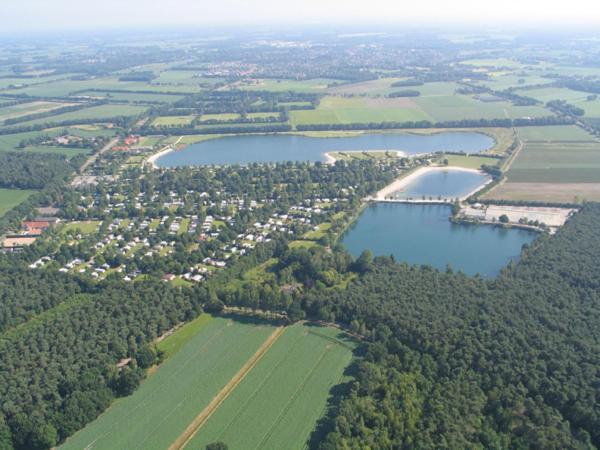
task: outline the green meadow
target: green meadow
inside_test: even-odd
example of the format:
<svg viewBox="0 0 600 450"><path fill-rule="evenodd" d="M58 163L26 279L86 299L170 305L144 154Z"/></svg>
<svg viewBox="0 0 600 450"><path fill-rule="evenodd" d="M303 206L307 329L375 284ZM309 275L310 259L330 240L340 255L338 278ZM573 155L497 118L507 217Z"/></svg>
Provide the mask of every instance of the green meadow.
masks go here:
<svg viewBox="0 0 600 450"><path fill-rule="evenodd" d="M11 209L18 205L27 199L31 195L36 191L32 190L10 189L6 189L0 188L0 216L2 216Z"/></svg>

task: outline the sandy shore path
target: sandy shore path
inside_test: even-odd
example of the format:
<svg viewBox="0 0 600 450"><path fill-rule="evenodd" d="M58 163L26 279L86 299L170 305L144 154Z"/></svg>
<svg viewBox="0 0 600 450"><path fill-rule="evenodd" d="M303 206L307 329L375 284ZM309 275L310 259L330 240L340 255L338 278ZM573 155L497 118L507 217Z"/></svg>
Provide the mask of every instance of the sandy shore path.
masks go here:
<svg viewBox="0 0 600 450"><path fill-rule="evenodd" d="M165 147L159 152L152 155L146 159L144 165L149 164L153 169L157 169L160 167L156 163L157 160L163 156L173 151L180 142L184 136L180 136L174 144L170 144Z"/></svg>
<svg viewBox="0 0 600 450"><path fill-rule="evenodd" d="M393 182L376 193L371 199L376 200L384 200L395 192L399 191L413 182L420 177L428 173L433 172L455 171L462 172L466 172L484 174L482 171L474 169L450 166L435 166L433 167L423 167L419 168L407 175L394 181ZM481 189L482 186L476 189Z"/></svg>

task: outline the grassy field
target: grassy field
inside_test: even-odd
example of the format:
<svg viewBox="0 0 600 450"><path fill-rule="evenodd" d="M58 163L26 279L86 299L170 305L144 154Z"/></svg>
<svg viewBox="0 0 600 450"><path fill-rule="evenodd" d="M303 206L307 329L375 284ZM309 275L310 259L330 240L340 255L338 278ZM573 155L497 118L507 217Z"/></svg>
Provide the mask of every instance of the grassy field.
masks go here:
<svg viewBox="0 0 600 450"><path fill-rule="evenodd" d="M534 141L541 142L553 142L557 141L568 142L588 142L593 141L593 136L592 136L584 130L579 127L572 125L565 125L561 126L552 126L526 127L518 128L518 135L521 140L525 142L530 142Z"/></svg>
<svg viewBox="0 0 600 450"><path fill-rule="evenodd" d="M332 124L382 122L399 122L429 120L429 116L418 107L412 99L402 98L373 98L355 97L351 98L332 96L324 97L316 110L302 110L290 112L291 121L294 125L307 124L332 123Z"/></svg>
<svg viewBox="0 0 600 450"><path fill-rule="evenodd" d="M90 234L96 232L101 222L102 221L85 221L83 222L73 222L63 225L60 229L60 234L65 234L70 232L77 231L83 235Z"/></svg>
<svg viewBox="0 0 600 450"><path fill-rule="evenodd" d="M57 128L50 128L38 131L0 135L0 151L36 151L35 147L27 147L23 149L18 148L21 141L43 136L55 137L61 135L65 130L64 126ZM86 137L101 136L112 136L115 131L100 129L96 130L84 129L77 127L69 127L65 129L70 134ZM60 149L67 151L70 149Z"/></svg>
<svg viewBox="0 0 600 450"><path fill-rule="evenodd" d="M534 75L519 76L512 73L502 73L491 77L491 79L480 83L494 90L501 91L510 88L514 88L537 85L552 83L553 80ZM524 91L523 95L527 95Z"/></svg>
<svg viewBox="0 0 600 450"><path fill-rule="evenodd" d="M508 182L498 186L483 196L486 199L493 199L546 202L565 203L580 203L583 201L600 201L600 183L516 183Z"/></svg>
<svg viewBox="0 0 600 450"><path fill-rule="evenodd" d="M262 79L258 80L241 81L231 86L237 89L250 90L263 90L275 92L295 91L302 92L324 92L331 83L339 83L341 80L327 79L293 80L288 79Z"/></svg>
<svg viewBox="0 0 600 450"><path fill-rule="evenodd" d="M116 449L141 450L166 449L183 431L253 354L274 330L272 326L259 325L248 320L244 322L202 316L161 342L158 346L171 355L131 396L117 400L104 414L72 437L59 448L66 449L84 449L93 444L93 449Z"/></svg>
<svg viewBox="0 0 600 450"><path fill-rule="evenodd" d="M379 79L356 83L343 84L329 88L327 92L333 94L373 95L386 95L395 90L408 89L414 89L419 87L394 88L390 85L395 82L401 80L401 78L379 78Z"/></svg>
<svg viewBox="0 0 600 450"><path fill-rule="evenodd" d="M480 169L484 165L493 166L498 165L500 159L496 158L478 156L474 155L445 155L442 159L448 160L448 165L451 166L467 168L474 169Z"/></svg>
<svg viewBox="0 0 600 450"><path fill-rule="evenodd" d="M32 114L44 113L66 106L73 105L73 103L47 102L45 101L33 101L35 102L21 103L16 105L0 108L0 121L26 116Z"/></svg>
<svg viewBox="0 0 600 450"><path fill-rule="evenodd" d="M351 362L353 343L336 329L297 324L287 328L285 332L197 432L185 448L201 450L210 442L223 441L233 450L254 448L267 449L303 449L319 417L323 414L330 389L342 380L345 367Z"/></svg>
<svg viewBox="0 0 600 450"><path fill-rule="evenodd" d="M585 111L585 117L592 118L600 118L600 99L588 101L586 98L592 94L584 92L577 91L565 88L550 87L552 88L543 88L531 90L518 91L517 93L535 98L541 101L546 102L553 100L564 100L571 104L581 108Z"/></svg>
<svg viewBox="0 0 600 450"><path fill-rule="evenodd" d="M25 200L36 191L31 190L9 189L4 189L0 188L0 216L2 216L11 209L19 204Z"/></svg>
<svg viewBox="0 0 600 450"><path fill-rule="evenodd" d="M89 119L96 119L100 120L122 116L134 116L142 113L148 109L147 107L141 106L114 104L106 104L82 109L70 112L21 123L20 126L25 126L38 124L55 123L65 121Z"/></svg>
<svg viewBox="0 0 600 450"><path fill-rule="evenodd" d="M292 125L330 123L335 124L381 122L400 122L426 120L433 121L444 121L466 119L481 119L539 117L553 115L550 111L538 106L515 106L508 101L490 102L482 102L468 95L462 95L455 92L459 86L455 83L447 82L438 82L410 88L421 92L420 97L402 98L370 97L366 96L356 97L326 96L315 110L290 111ZM382 79L376 81L343 86L344 89L353 89L375 92L379 89L385 89Z"/></svg>
<svg viewBox="0 0 600 450"><path fill-rule="evenodd" d="M158 117L153 121L152 126L187 126L191 124L195 117L194 115L187 115L183 116L162 116Z"/></svg>
<svg viewBox="0 0 600 450"><path fill-rule="evenodd" d="M121 90L165 92L180 93L189 93L200 92L202 89L196 86L187 85L161 85L135 81L119 81L118 77L114 76L108 76L83 80L75 80L63 79L46 83L27 86L22 88L6 90L5 93L10 94L25 94L35 97L63 97L73 95L80 95L79 92L89 91L90 89L105 90Z"/></svg>
<svg viewBox="0 0 600 450"><path fill-rule="evenodd" d="M508 182L558 183L591 183L600 181L600 144L595 142L589 143L539 143L526 143L507 173Z"/></svg>
<svg viewBox="0 0 600 450"><path fill-rule="evenodd" d="M596 201L600 200L600 143L594 141L592 136L580 128L573 126L551 126L549 127L527 127L518 129L518 133L524 145L507 173L507 180L483 196L487 199L498 199L551 202L567 202Z"/></svg>
<svg viewBox="0 0 600 450"><path fill-rule="evenodd" d="M92 91L86 91L76 94L80 96L87 96L101 98L105 98L118 101L139 102L150 102L169 103L173 103L184 97L180 95L173 95L154 93L140 93L118 92L110 92L102 91L104 92Z"/></svg>

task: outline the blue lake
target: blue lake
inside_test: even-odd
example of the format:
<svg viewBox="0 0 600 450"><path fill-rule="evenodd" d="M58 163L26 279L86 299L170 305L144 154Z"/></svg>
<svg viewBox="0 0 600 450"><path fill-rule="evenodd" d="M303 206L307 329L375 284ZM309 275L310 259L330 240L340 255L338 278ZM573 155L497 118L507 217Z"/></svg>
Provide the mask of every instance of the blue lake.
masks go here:
<svg viewBox="0 0 600 450"><path fill-rule="evenodd" d="M435 170L423 174L402 189L394 192L389 197L401 199L422 199L423 197L437 199L438 197L451 199L460 198L469 194L477 188L481 186L491 179L488 175L483 174L479 172L458 170Z"/></svg>
<svg viewBox="0 0 600 450"><path fill-rule="evenodd" d="M342 238L342 242L353 255L358 256L363 250L368 249L375 255L393 255L398 262L406 262L410 264L427 264L443 271L448 265L469 275L479 274L486 277L493 277L512 260L518 260L523 244L532 242L537 237L535 233L517 229L507 229L486 225L470 225L454 224L449 221L451 210L450 206L442 205L421 205L394 203L372 203L364 211L358 219Z"/></svg>
<svg viewBox="0 0 600 450"><path fill-rule="evenodd" d="M243 164L257 162L312 161L324 161L324 153L330 151L397 150L412 154L440 151L458 151L468 153L477 153L491 148L494 144L494 140L485 134L473 132L445 132L426 135L403 133L381 133L363 134L352 137L341 137L319 138L288 134L226 136L197 143L188 146L182 150L171 152L159 158L155 163L160 167L171 167L193 165Z"/></svg>

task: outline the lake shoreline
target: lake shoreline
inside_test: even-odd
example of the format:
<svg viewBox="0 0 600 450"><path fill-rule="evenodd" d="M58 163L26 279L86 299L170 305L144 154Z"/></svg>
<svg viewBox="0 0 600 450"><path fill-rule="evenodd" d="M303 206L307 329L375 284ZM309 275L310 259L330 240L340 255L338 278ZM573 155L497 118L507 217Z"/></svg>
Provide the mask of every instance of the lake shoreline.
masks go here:
<svg viewBox="0 0 600 450"><path fill-rule="evenodd" d="M432 172L440 172L449 171L475 173L484 175L488 175L484 171L480 170L453 166L427 166L419 168L400 178L395 180L391 183L379 191L373 196L366 199L373 201L390 201L388 197L395 192L399 191L418 179L420 177ZM461 200L472 195L487 185L487 184L493 180L490 179L466 195L461 197Z"/></svg>

